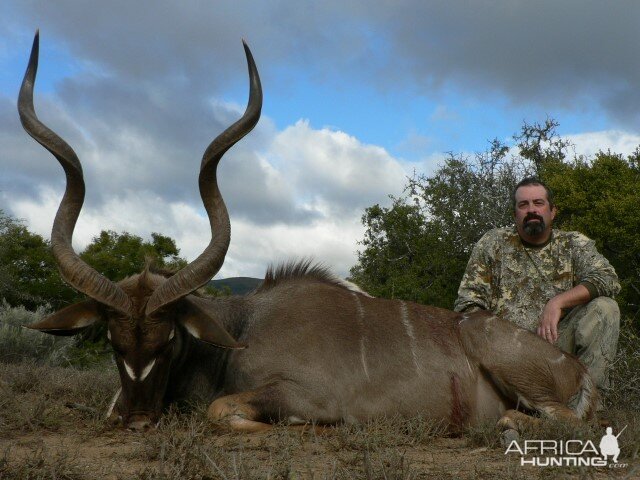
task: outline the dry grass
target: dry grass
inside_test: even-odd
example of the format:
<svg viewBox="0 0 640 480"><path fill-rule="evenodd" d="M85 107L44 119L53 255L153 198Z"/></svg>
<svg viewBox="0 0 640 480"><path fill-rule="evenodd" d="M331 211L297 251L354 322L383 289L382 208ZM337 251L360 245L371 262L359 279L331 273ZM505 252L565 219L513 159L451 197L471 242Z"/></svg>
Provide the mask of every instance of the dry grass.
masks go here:
<svg viewBox="0 0 640 480"><path fill-rule="evenodd" d="M55 431L67 426L72 426L79 421L99 429L103 427L101 412L106 411L108 402L116 388L118 380L114 372L53 367L26 362L19 364L2 364L3 373L0 378L0 435L15 432Z"/></svg>

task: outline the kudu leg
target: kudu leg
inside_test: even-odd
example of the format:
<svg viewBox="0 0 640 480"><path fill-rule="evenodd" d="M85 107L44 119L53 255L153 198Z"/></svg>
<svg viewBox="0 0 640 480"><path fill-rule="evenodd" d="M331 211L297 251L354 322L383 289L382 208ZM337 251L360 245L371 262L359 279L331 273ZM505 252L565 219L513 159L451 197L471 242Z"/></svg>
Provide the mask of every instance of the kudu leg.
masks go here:
<svg viewBox="0 0 640 480"><path fill-rule="evenodd" d="M511 409L506 411L498 421L496 425L502 431L510 429L516 430L520 432L528 427L534 426L540 423L540 419L516 410ZM547 406L542 408L543 412L553 418L560 419L569 422L580 422L580 419L573 410L561 404L556 404Z"/></svg>
<svg viewBox="0 0 640 480"><path fill-rule="evenodd" d="M212 402L207 411L207 418L214 422L220 422L227 425L233 430L251 433L269 430L273 427L270 424L255 420L260 417L260 413L254 405L259 396L261 396L259 392L253 391L249 391L221 397Z"/></svg>
<svg viewBox="0 0 640 480"><path fill-rule="evenodd" d="M273 424L263 422L258 420L265 417L263 410L275 392L269 386L261 389L234 394L221 397L212 402L207 411L207 417L210 421L222 423L234 430L247 433L268 431L273 428ZM314 424L293 416L284 419L287 423L287 428L305 433L310 432L317 434L326 433L330 426Z"/></svg>
<svg viewBox="0 0 640 480"><path fill-rule="evenodd" d="M585 367L574 357L562 351L534 334L496 317L485 315L464 315L459 325L460 336L465 352L471 360L477 363L500 392L516 404L550 417L570 421L590 418L594 411L597 400L597 391ZM500 428L518 430L525 424L536 423L537 419L515 410L508 410L498 422Z"/></svg>

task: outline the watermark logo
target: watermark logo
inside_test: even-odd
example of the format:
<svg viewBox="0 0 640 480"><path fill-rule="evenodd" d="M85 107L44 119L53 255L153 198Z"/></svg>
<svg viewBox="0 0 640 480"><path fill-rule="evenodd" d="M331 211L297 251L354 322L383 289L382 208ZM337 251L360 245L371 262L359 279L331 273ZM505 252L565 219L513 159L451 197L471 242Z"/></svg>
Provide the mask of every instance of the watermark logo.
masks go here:
<svg viewBox="0 0 640 480"><path fill-rule="evenodd" d="M626 426L615 436L611 427L607 427L606 432L602 437L597 447L591 440L525 440L521 442L513 440L506 449L505 454L519 454L521 466L549 467L554 466L574 466L624 468L629 464L617 463L620 450L618 439L626 428Z"/></svg>

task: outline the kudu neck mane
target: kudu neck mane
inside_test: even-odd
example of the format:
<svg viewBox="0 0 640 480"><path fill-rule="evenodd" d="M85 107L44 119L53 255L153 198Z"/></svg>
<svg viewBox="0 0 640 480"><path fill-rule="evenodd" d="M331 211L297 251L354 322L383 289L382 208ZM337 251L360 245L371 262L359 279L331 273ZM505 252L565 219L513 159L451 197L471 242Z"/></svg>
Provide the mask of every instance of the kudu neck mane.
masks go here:
<svg viewBox="0 0 640 480"><path fill-rule="evenodd" d="M255 293L265 292L281 284L291 281L297 281L306 279L336 286L358 293L366 293L353 284L338 277L326 266L319 264L313 264L311 260L307 259L288 262L274 266L269 266L265 275L264 281Z"/></svg>

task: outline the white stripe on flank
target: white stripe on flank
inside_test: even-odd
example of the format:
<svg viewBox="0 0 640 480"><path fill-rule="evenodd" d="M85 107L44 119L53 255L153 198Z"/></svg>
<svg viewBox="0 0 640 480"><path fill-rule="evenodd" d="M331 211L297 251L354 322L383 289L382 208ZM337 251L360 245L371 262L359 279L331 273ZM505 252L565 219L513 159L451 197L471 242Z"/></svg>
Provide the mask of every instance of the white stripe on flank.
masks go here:
<svg viewBox="0 0 640 480"><path fill-rule="evenodd" d="M419 364L417 356L417 345L412 325L409 318L408 311L405 301L400 301L400 307L401 319L404 326L407 334L409 338L409 342L410 346L413 363L416 370L419 375L422 376L422 371Z"/></svg>
<svg viewBox="0 0 640 480"><path fill-rule="evenodd" d="M357 315L358 322L360 327L361 334L360 341L360 348L361 362L363 366L364 372L368 381L370 378L366 361L365 333L364 316L364 309L362 305L359 297L356 293L352 293L352 294L356 301Z"/></svg>
<svg viewBox="0 0 640 480"><path fill-rule="evenodd" d="M141 374L140 381L144 381L152 369L154 365L156 360L154 359L144 368Z"/></svg>
<svg viewBox="0 0 640 480"><path fill-rule="evenodd" d="M473 375L473 373L474 373L469 361L468 357L465 354L465 358L469 369L471 374Z"/></svg>
<svg viewBox="0 0 640 480"><path fill-rule="evenodd" d="M125 368L126 371L129 376L132 380L136 381L136 376L134 370L128 365L126 361L123 361Z"/></svg>

